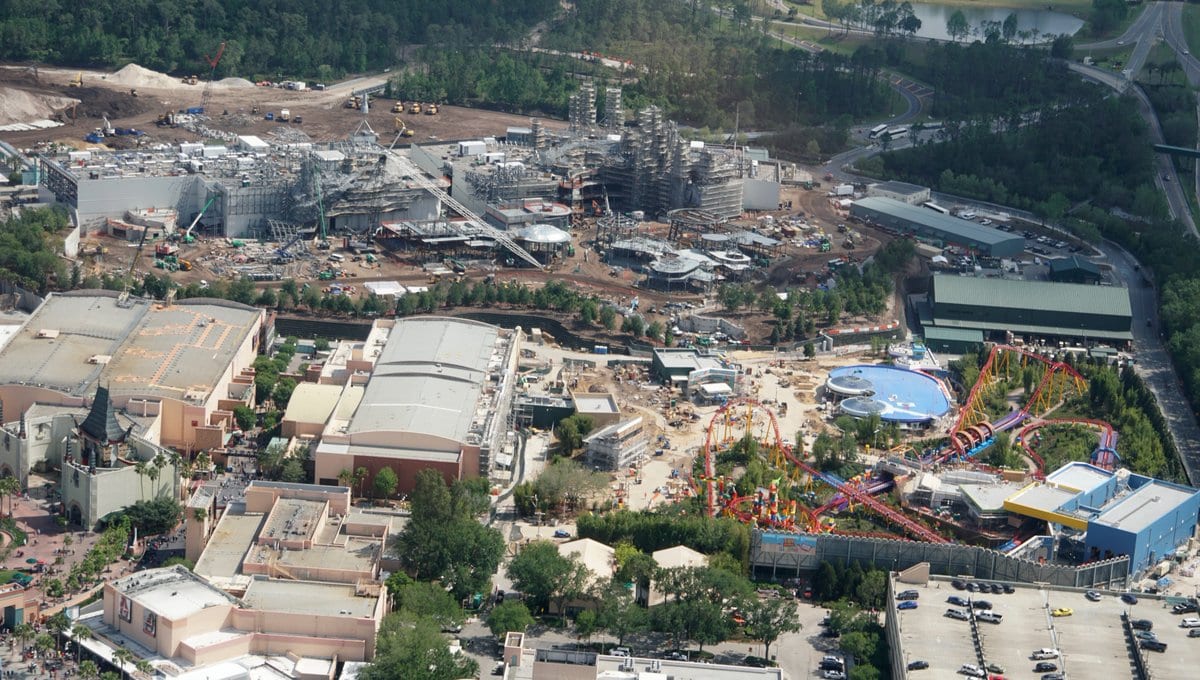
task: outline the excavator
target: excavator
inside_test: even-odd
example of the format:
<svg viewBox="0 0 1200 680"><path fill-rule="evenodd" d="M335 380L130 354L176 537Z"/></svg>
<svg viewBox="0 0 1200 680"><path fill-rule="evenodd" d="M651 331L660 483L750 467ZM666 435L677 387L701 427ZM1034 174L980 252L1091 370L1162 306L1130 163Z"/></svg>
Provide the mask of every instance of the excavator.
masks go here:
<svg viewBox="0 0 1200 680"><path fill-rule="evenodd" d="M398 136L403 137L410 138L414 136L414 131L408 127L399 116L394 118L394 128Z"/></svg>
<svg viewBox="0 0 1200 680"><path fill-rule="evenodd" d="M74 80L68 82L67 86L73 88L82 87L82 72L80 71Z"/></svg>

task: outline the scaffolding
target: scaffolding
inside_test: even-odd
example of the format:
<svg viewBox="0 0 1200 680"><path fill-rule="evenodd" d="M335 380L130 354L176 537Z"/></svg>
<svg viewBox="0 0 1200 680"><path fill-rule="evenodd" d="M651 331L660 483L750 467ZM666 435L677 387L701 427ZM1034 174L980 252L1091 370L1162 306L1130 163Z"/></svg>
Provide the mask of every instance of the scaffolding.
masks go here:
<svg viewBox="0 0 1200 680"><path fill-rule="evenodd" d="M581 84L579 89L569 99L569 118L570 130L574 132L585 132L594 126L596 122L596 93L593 81L585 80Z"/></svg>
<svg viewBox="0 0 1200 680"><path fill-rule="evenodd" d="M623 127L624 123L624 114L622 104L622 89L619 87L606 87L605 93L604 107L602 121L603 127L611 129L619 129Z"/></svg>

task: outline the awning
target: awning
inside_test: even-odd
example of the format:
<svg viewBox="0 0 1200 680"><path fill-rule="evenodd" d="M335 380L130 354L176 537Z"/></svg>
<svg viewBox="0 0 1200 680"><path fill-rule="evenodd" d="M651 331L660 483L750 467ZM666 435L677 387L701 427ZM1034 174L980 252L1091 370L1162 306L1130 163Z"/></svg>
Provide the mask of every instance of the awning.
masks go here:
<svg viewBox="0 0 1200 680"><path fill-rule="evenodd" d="M732 390L728 384L724 383L707 383L700 386L701 391L708 396L722 396L732 394Z"/></svg>

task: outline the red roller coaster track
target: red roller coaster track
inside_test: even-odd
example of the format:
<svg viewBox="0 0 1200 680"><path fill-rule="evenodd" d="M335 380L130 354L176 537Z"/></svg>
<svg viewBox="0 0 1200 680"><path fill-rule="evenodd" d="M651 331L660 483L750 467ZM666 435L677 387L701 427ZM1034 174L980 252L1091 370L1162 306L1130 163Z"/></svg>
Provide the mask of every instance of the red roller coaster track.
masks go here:
<svg viewBox="0 0 1200 680"><path fill-rule="evenodd" d="M949 542L934 531L873 497L864 489L855 484L843 482L820 471L797 457L791 448L783 445L779 437L778 423L773 411L754 399L738 399L726 403L713 416L708 428L704 449L707 498L709 513L714 516L720 511L716 501L716 485L714 447L720 443L713 440L714 427L724 419L732 408L762 409L768 414L778 453L788 462L843 494L853 502L864 506L919 540L936 543ZM736 516L741 517L746 512L735 508L728 508ZM811 510L805 509L806 516L811 516ZM732 506L741 501L736 498Z"/></svg>
<svg viewBox="0 0 1200 680"><path fill-rule="evenodd" d="M1031 415L1045 412L1054 405L1046 400L1053 398L1057 402L1057 396L1053 394L1057 379L1071 379L1079 388L1086 383L1084 377L1069 364L1053 361L1043 356L1018 347L1006 345L994 345L991 350L978 379L972 387L954 426L951 430L951 443L954 451L963 455L969 447L980 443L1000 429L1009 429ZM997 427L988 421L982 406L984 395L998 380L1000 371L1008 371L1008 359L1012 356L1020 357L1022 366L1027 359L1043 364L1045 369L1037 386L1019 412L1002 417L997 423L1002 423L1004 427Z"/></svg>

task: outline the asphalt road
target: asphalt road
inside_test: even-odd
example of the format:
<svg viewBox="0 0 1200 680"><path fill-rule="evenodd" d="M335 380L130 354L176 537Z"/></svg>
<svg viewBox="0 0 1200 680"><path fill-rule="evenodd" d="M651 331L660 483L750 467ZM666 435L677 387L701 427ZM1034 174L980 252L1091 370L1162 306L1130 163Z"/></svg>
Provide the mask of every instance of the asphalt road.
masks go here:
<svg viewBox="0 0 1200 680"><path fill-rule="evenodd" d="M1135 370L1144 380L1156 398L1178 449L1189 480L1195 485L1200 480L1197 475L1200 470L1200 428L1160 337L1156 293L1154 288L1145 284L1139 265L1132 255L1113 243L1105 242L1098 247L1128 288L1133 316L1133 332L1136 357Z"/></svg>
<svg viewBox="0 0 1200 680"><path fill-rule="evenodd" d="M1127 45L1139 39L1148 32L1153 32L1159 25L1164 6L1177 6L1181 3L1152 2L1148 4L1140 16L1126 30L1122 35L1112 39L1076 45L1076 49L1086 50L1091 49L1111 49Z"/></svg>

